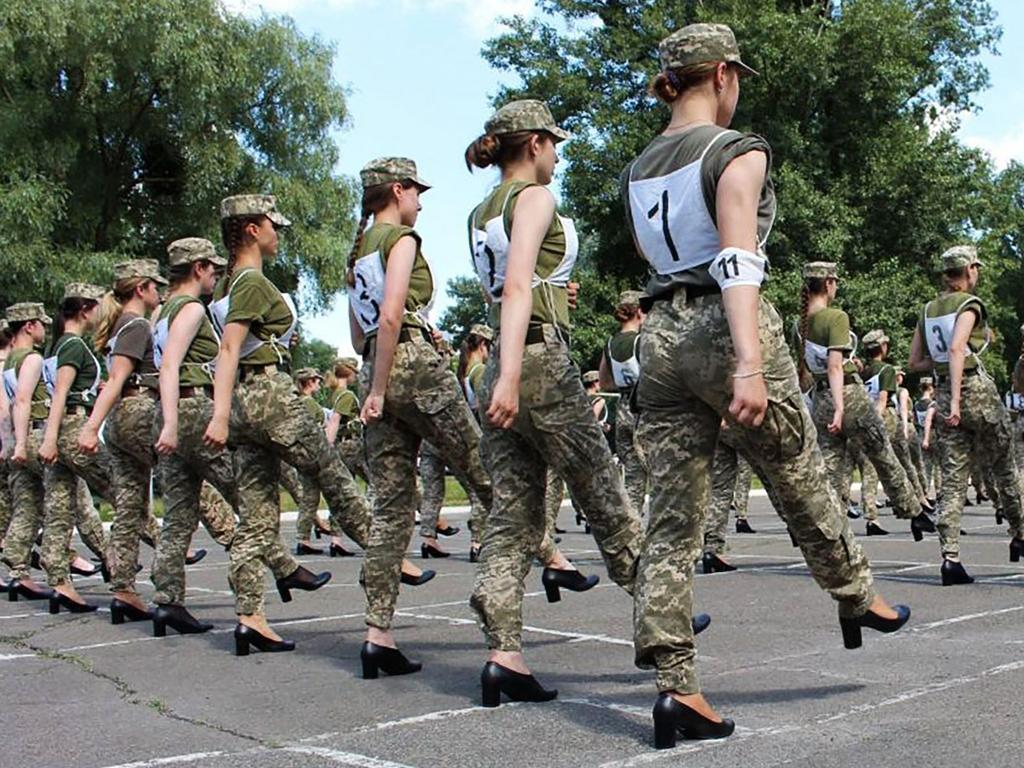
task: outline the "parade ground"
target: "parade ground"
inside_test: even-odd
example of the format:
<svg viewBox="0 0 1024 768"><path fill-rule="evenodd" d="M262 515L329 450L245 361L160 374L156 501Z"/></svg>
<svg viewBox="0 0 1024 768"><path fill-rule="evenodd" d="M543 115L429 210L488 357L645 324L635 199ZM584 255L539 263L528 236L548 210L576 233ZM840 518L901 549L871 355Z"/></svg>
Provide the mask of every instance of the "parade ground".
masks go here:
<svg viewBox="0 0 1024 768"><path fill-rule="evenodd" d="M110 625L108 591L99 579L76 579L83 596L104 606L98 614L49 616L44 603L0 601L0 688L4 693L4 736L0 767L147 768L154 765L220 768L305 766L538 768L657 766L902 766L1007 766L1019 764L1024 693L1024 567L1007 560L1007 540L988 505L965 510L963 558L976 584L941 588L936 536L914 544L906 525L884 509L879 520L893 535L861 539L872 561L878 586L887 599L913 606L908 628L892 637L866 631L862 650L843 650L834 603L817 587L763 495L751 502L752 535L730 535L735 572L697 577L696 604L714 619L699 639L699 669L704 692L719 712L737 721L736 735L722 742L680 742L675 750L654 751L650 710L655 698L653 674L633 666L630 598L608 580L592 538L576 525L568 503L561 511L562 548L584 571L601 573L602 584L586 594L565 593L560 603L546 603L537 567L528 576L524 636L528 662L541 682L560 691L555 702L479 707L479 674L486 652L467 600L474 581L463 509L448 515L463 531L442 543L455 554L437 562L415 561L439 574L421 588L402 587L395 629L402 650L425 665L416 676L363 681L358 667L364 602L357 580L361 558L301 557L307 568L334 572L329 586L282 605L268 573L267 614L278 633L298 643L295 653L232 656L233 600L226 579L226 555L201 529L194 542L211 550L204 561L188 569L189 608L217 628L202 636L153 638L151 623ZM285 542L293 545L294 522L282 525ZM147 577L152 551L143 547L143 560ZM144 579L139 588L148 598L153 587Z"/></svg>

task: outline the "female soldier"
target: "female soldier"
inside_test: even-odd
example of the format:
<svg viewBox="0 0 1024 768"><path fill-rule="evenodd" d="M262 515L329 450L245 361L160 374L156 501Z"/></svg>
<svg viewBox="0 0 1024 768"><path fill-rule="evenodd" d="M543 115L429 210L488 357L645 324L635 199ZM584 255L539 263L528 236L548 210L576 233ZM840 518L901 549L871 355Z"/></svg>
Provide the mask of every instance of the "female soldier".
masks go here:
<svg viewBox="0 0 1024 768"><path fill-rule="evenodd" d="M0 547L2 547L9 527L13 510L8 482L10 466L9 459L14 447L14 437L11 419L11 404L4 387L0 387ZM12 336L6 320L0 318L0 364L5 364L11 350ZM0 580L0 592L5 592L7 585L5 581Z"/></svg>
<svg viewBox="0 0 1024 768"><path fill-rule="evenodd" d="M16 600L19 595L31 600L54 599L56 593L35 583L31 577L30 566L32 547L43 520L44 493L43 466L36 455L42 436L42 428L48 414L48 397L42 378L43 357L37 350L45 342L46 328L51 322L40 303L19 303L6 308L6 320L13 341L10 353L5 361L3 377L4 390L10 406L14 440L9 482L14 510L4 544L3 559L10 567L10 581L8 588L10 599ZM75 609L81 606L81 612L97 609L80 601L70 601Z"/></svg>
<svg viewBox="0 0 1024 768"><path fill-rule="evenodd" d="M931 375L919 379L920 397L914 404L914 420L919 434L924 470L924 485L926 493L931 492L930 499L937 501L941 494L941 464L939 456L936 425L934 421L935 416L934 385Z"/></svg>
<svg viewBox="0 0 1024 768"><path fill-rule="evenodd" d="M733 732L734 724L717 716L701 695L694 667L694 648L690 622L694 562L698 557L708 491L708 470L722 418L727 419L746 455L766 474L779 498L786 521L818 583L838 601L845 646L860 646L862 626L894 632L908 620L909 608L892 609L873 590L870 568L831 487L805 406L777 312L759 293L768 263L760 252L774 216L775 202L768 172L770 149L762 138L725 129L736 110L741 72L752 72L741 60L732 30L721 24L693 24L676 31L660 44L662 72L653 81L652 91L671 107L671 122L623 172L623 195L635 242L655 273L645 292L653 301L640 342L641 375L636 392L640 409L638 437L645 450L651 475L648 530L638 568L635 613L636 660L640 667L657 667L660 696L654 709L656 747L672 747L679 731L688 738L721 738ZM836 389L841 389L841 366L835 368Z"/></svg>
<svg viewBox="0 0 1024 768"><path fill-rule="evenodd" d="M306 474L296 472L296 478L294 499L298 507L298 514L296 522L296 555L312 554L317 555L323 554L323 550L312 545L310 538L314 530L319 535L330 531L319 518L318 512L321 498L321 490L315 480ZM302 400L312 418L322 424L326 424L326 416L322 407L315 397L323 380L323 376L313 368L303 368L296 372L295 379ZM285 464L282 468L282 478L287 468Z"/></svg>
<svg viewBox="0 0 1024 768"><path fill-rule="evenodd" d="M69 284L57 313L49 355L43 362L43 375L50 397L50 410L38 454L46 467L44 479L45 493L45 517L40 558L47 571L48 584L55 589L57 601L51 608L63 606L74 612L84 602L70 581L67 545L74 524L81 478L93 490L113 505L116 513L118 501L113 489L110 453L102 443L97 452L86 452L80 448L78 439L96 400L101 378L101 366L82 336L95 328L100 299L105 294L102 288L84 284ZM133 607L115 598L111 604L111 621L120 625L128 617Z"/></svg>
<svg viewBox="0 0 1024 768"><path fill-rule="evenodd" d="M804 283L801 296L801 337L803 341L802 363L815 379L813 415L823 458L833 487L838 497L844 497L842 459L850 443L875 467L894 506L894 514L900 519L909 519L915 540L920 540L924 531L934 530L933 524L923 513L912 486L893 449L887 429L878 410L885 407L884 399L880 406L874 406L868 396L873 392L877 400L879 391L886 392L886 386L878 386L882 375L871 366L887 370L879 360L871 362L865 370L869 378L866 391L850 359L856 347L846 312L831 305L838 288L837 265L826 262L812 262L804 266ZM886 534L876 522L871 509L865 509L868 536Z"/></svg>
<svg viewBox="0 0 1024 768"><path fill-rule="evenodd" d="M619 395L615 417L615 452L623 469L625 486L633 507L638 513L642 513L647 490L648 474L642 453L635 442L634 433L636 419L630 408L630 398L639 374L640 368L636 353L638 339L645 316L639 305L642 292L629 290L621 293L613 315L620 325L618 332L609 339L602 354L599 367L600 386L603 391L618 391Z"/></svg>
<svg viewBox="0 0 1024 768"><path fill-rule="evenodd" d="M937 401L942 448L943 501L938 525L939 539L943 560L941 572L943 586L973 582L960 561L960 524L972 451L979 450L983 464L991 467L1010 534L1009 555L1011 561L1018 562L1023 551L1021 499L1013 459L1012 433L1008 416L992 380L985 372L979 356L987 344L986 307L975 294L981 265L974 246L951 247L940 257L945 291L925 305L911 345L910 366L916 370L933 369L938 392Z"/></svg>
<svg viewBox="0 0 1024 768"><path fill-rule="evenodd" d="M568 137L541 101L525 100L506 103L486 122L485 132L466 151L467 165L485 168L495 164L501 171L501 182L469 216L470 240L474 265L490 303L490 322L500 337L489 360L479 396L484 429L482 454L495 487L495 504L488 519L471 604L478 616L491 651L481 676L484 706L498 706L502 692L515 700L546 701L556 697L557 691L544 689L530 673L521 652L523 581L545 535L544 498L548 466L564 479L587 515L613 581L631 592L640 538L639 520L629 501L602 430L591 416L591 406L568 352L569 331L568 280L578 253L578 241L573 221L558 215L549 189L557 159L555 144ZM561 588L583 591L596 585L598 576L583 577L564 557L545 566L542 579L550 602L559 600Z"/></svg>
<svg viewBox="0 0 1024 768"><path fill-rule="evenodd" d="M134 588L140 538L149 513L151 476L155 460L152 439L158 396L158 374L153 357L153 337L147 316L160 305L159 286L168 284L155 260L143 259L120 263L115 266L114 290L104 298L94 339L95 350L107 353L108 378L78 439L80 449L88 454L100 451L98 432L106 419L105 437L111 459L112 480L117 503L110 535L108 560L112 576L111 587L119 615L130 621L148 620L153 617Z"/></svg>
<svg viewBox="0 0 1024 768"><path fill-rule="evenodd" d="M360 403L357 395L351 388L358 378L359 360L353 357L345 357L336 361L332 369L328 371L325 382L329 392L328 400L331 404L327 414L325 429L328 442L338 451L351 474L362 479L366 485L366 496L368 507L373 508L373 491L368 470L362 436L362 424L359 419ZM344 547L337 528L332 519L332 533L329 553L331 557L348 557L354 554Z"/></svg>
<svg viewBox="0 0 1024 768"><path fill-rule="evenodd" d="M377 678L380 669L389 674L405 674L418 671L422 665L408 660L397 648L391 629L400 580L400 562L413 530L417 496L415 476L416 457L423 439L434 443L449 464L462 471L488 509L492 500L490 482L479 459L480 430L460 392L457 380L435 347L428 316L435 289L434 276L420 249L420 238L414 229L420 207L419 196L430 187L418 177L415 163L407 158L375 159L362 168L362 217L349 261L348 290L353 347L363 350L362 389L366 394L361 413L368 461L373 478L375 502L371 535L365 563L368 632L361 653L364 678ZM434 575L429 571L422 575L421 582Z"/></svg>
<svg viewBox="0 0 1024 768"><path fill-rule="evenodd" d="M483 378L494 337L494 330L485 324L473 324L461 347L457 373L457 377L473 414L479 424L480 418L478 407L478 393L482 387ZM475 492L467 490L471 505L471 511L468 523L471 535L470 554L469 559L472 564L479 561L480 546L486 522L487 510L476 496Z"/></svg>
<svg viewBox="0 0 1024 768"><path fill-rule="evenodd" d="M316 478L336 518L350 537L365 547L369 526L369 510L341 459L328 446L322 424L312 417L300 398L288 371L290 364L289 343L298 320L294 305L263 275L263 263L277 258L279 229L291 223L277 211L273 195L241 195L223 199L220 210L222 235L229 257L225 279L217 286L222 296L209 307L215 326L221 329L221 342L214 382L214 408L203 439L210 448L224 449L229 437L236 448L233 458L240 520L231 549L229 570L239 622L234 631L236 655L249 655L250 645L267 652L292 651L295 643L282 640L268 625L264 610L262 568L279 556L280 500L278 486L281 459ZM291 600L291 589L316 590L331 580L328 572L315 575L290 559L289 569L274 567L278 590L284 602Z"/></svg>

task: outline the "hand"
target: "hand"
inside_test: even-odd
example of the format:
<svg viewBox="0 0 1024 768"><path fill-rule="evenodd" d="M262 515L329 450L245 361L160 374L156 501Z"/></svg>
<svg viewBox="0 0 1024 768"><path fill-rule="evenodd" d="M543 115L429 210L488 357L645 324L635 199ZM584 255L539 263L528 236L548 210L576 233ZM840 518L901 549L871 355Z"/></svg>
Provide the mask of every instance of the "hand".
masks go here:
<svg viewBox="0 0 1024 768"><path fill-rule="evenodd" d="M491 397L491 402L486 414L489 421L492 425L500 429L509 429L513 425L519 410L519 380L511 381L499 376Z"/></svg>
<svg viewBox="0 0 1024 768"><path fill-rule="evenodd" d="M431 328L430 333L434 346L438 347L444 343L445 339L443 333L439 330L435 328Z"/></svg>
<svg viewBox="0 0 1024 768"><path fill-rule="evenodd" d="M41 461L46 464L52 464L56 463L58 456L57 444L55 440L45 439L44 440L38 452L38 455Z"/></svg>
<svg viewBox="0 0 1024 768"><path fill-rule="evenodd" d="M926 451L931 449L930 448L930 441L926 440L922 440L922 449Z"/></svg>
<svg viewBox="0 0 1024 768"><path fill-rule="evenodd" d="M98 432L96 428L87 422L82 428L79 435L78 442L79 449L86 453L95 454L99 452L99 445Z"/></svg>
<svg viewBox="0 0 1024 768"><path fill-rule="evenodd" d="M738 378L733 380L733 398L729 407L729 412L739 424L749 427L759 427L763 420L767 409L767 391L762 373L757 375L745 378Z"/></svg>
<svg viewBox="0 0 1024 768"><path fill-rule="evenodd" d="M365 424L370 424L375 423L383 417L384 399L384 394L371 392L364 402L360 415L361 421Z"/></svg>
<svg viewBox="0 0 1024 768"><path fill-rule="evenodd" d="M577 282L569 281L566 288L567 294L567 302L569 310L576 310L578 306L578 297L580 284Z"/></svg>
<svg viewBox="0 0 1024 768"><path fill-rule="evenodd" d="M26 446L22 443L18 443L15 447L10 459L16 466L26 466L28 459Z"/></svg>
<svg viewBox="0 0 1024 768"><path fill-rule="evenodd" d="M155 449L158 454L163 455L169 455L175 452L178 444L178 431L176 426L165 423L155 444Z"/></svg>
<svg viewBox="0 0 1024 768"><path fill-rule="evenodd" d="M227 419L214 417L209 424L203 438L204 444L216 450L223 450L227 442L229 429Z"/></svg>
<svg viewBox="0 0 1024 768"><path fill-rule="evenodd" d="M944 420L947 425L951 427L955 427L959 426L961 418L959 402L952 402L950 406L950 413Z"/></svg>
<svg viewBox="0 0 1024 768"><path fill-rule="evenodd" d="M842 430L843 412L839 410L836 410L832 420L827 427L827 431L832 435L836 435L840 434Z"/></svg>

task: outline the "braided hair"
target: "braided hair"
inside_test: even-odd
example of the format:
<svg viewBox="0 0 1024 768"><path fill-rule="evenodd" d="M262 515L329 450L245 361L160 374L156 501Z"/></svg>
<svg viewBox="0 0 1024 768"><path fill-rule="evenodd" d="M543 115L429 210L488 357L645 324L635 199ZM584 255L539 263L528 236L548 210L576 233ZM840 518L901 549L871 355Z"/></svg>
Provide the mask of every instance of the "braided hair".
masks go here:
<svg viewBox="0 0 1024 768"><path fill-rule="evenodd" d="M259 225L264 217L261 213L260 215L247 215L226 217L221 220L221 233L224 246L228 253L228 262L225 273L225 284L229 284L235 267L238 251L246 242L245 228L251 224Z"/></svg>

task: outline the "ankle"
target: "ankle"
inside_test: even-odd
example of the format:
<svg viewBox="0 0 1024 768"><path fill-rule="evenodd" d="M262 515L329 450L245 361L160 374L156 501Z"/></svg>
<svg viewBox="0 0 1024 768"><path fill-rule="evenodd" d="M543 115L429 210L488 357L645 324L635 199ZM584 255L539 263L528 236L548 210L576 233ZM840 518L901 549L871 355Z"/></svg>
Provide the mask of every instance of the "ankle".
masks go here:
<svg viewBox="0 0 1024 768"><path fill-rule="evenodd" d="M378 646L392 648L398 648L391 630L385 630L375 627L367 627L366 641Z"/></svg>

